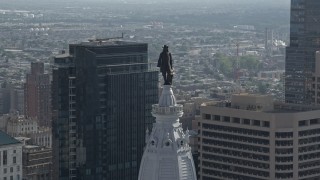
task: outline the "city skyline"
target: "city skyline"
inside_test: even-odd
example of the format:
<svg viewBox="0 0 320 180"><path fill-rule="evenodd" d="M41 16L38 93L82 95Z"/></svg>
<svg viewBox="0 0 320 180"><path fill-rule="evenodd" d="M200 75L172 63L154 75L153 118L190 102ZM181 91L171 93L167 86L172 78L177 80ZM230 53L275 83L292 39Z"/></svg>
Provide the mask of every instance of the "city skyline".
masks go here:
<svg viewBox="0 0 320 180"><path fill-rule="evenodd" d="M2 151L0 146L0 156L7 153L15 154L22 145L22 155L18 157L22 165L13 164L3 167L4 178L10 179L12 172L22 173L22 178L49 179L89 179L138 180L196 179L203 180L228 179L318 179L318 147L320 120L318 116L319 70L319 41L320 14L317 10L320 4L317 0L238 0L184 0L109 0L40 1L36 0L12 1L4 0L0 12L0 130L21 141L17 147ZM165 45L169 45L173 63L173 85L163 85L161 74L156 66L159 55ZM40 156L45 160L39 162L33 158Z"/></svg>

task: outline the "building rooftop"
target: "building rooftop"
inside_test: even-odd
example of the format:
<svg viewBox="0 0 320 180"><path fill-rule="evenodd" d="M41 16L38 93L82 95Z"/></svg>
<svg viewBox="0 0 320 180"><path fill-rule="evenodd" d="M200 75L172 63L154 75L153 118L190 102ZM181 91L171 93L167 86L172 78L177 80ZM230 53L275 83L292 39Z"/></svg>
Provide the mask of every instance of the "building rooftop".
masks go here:
<svg viewBox="0 0 320 180"><path fill-rule="evenodd" d="M298 104L300 105L274 101L272 97L267 95L242 94L235 94L237 95L232 95L232 97L231 101L212 101L203 103L202 106L213 106L227 108L237 109L251 111L258 111L268 113L289 113L306 112L311 111L320 110L320 106L304 105Z"/></svg>
<svg viewBox="0 0 320 180"><path fill-rule="evenodd" d="M142 44L146 44L144 43L132 42L128 41L124 41L117 39L97 39L93 40L90 40L79 43L78 45L87 46L91 46L89 47L94 46L94 47L98 46L109 46L126 45L131 45Z"/></svg>
<svg viewBox="0 0 320 180"><path fill-rule="evenodd" d="M41 146L33 145L25 145L24 148L26 149L30 149L39 148Z"/></svg>
<svg viewBox="0 0 320 180"><path fill-rule="evenodd" d="M13 144L17 144L21 142L19 141L14 138L10 136L4 132L0 130L0 146L8 145Z"/></svg>

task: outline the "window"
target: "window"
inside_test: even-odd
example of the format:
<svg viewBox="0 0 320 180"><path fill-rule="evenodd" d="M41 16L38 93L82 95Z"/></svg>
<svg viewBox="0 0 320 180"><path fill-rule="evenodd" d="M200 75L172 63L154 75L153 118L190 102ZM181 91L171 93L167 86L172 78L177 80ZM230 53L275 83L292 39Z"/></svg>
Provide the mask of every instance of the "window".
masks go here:
<svg viewBox="0 0 320 180"><path fill-rule="evenodd" d="M10 180L13 180L13 176L10 176Z"/></svg>
<svg viewBox="0 0 320 180"><path fill-rule="evenodd" d="M311 119L310 121L310 125L313 125L318 124L318 119Z"/></svg>
<svg viewBox="0 0 320 180"><path fill-rule="evenodd" d="M305 120L301 121L299 121L299 126L306 126L307 125L307 121Z"/></svg>
<svg viewBox="0 0 320 180"><path fill-rule="evenodd" d="M13 157L13 162L15 165L16 161L16 157Z"/></svg>
<svg viewBox="0 0 320 180"><path fill-rule="evenodd" d="M223 120L225 122L230 122L230 117L226 117L226 115Z"/></svg>
<svg viewBox="0 0 320 180"><path fill-rule="evenodd" d="M13 170L13 167L10 167L10 171L12 174Z"/></svg>
<svg viewBox="0 0 320 180"><path fill-rule="evenodd" d="M266 121L263 121L263 127L270 127L270 122Z"/></svg>
<svg viewBox="0 0 320 180"><path fill-rule="evenodd" d="M243 124L250 125L250 119L243 119Z"/></svg>
<svg viewBox="0 0 320 180"><path fill-rule="evenodd" d="M240 118L233 118L233 122L236 123L240 124Z"/></svg>
<svg viewBox="0 0 320 180"><path fill-rule="evenodd" d="M220 116L218 115L214 115L214 120L219 121L220 121Z"/></svg>
<svg viewBox="0 0 320 180"><path fill-rule="evenodd" d="M7 168L4 168L3 171L4 174L8 173L7 172Z"/></svg>
<svg viewBox="0 0 320 180"><path fill-rule="evenodd" d="M260 121L258 120L253 120L253 125L256 126L260 126Z"/></svg>
<svg viewBox="0 0 320 180"><path fill-rule="evenodd" d="M211 120L211 115L209 114L203 114L203 118L207 120Z"/></svg>
<svg viewBox="0 0 320 180"><path fill-rule="evenodd" d="M7 180L7 177L3 177L3 180Z"/></svg>
<svg viewBox="0 0 320 180"><path fill-rule="evenodd" d="M7 165L7 151L5 151L7 150L3 151L3 165Z"/></svg>
<svg viewBox="0 0 320 180"><path fill-rule="evenodd" d="M17 169L18 173L20 170L20 166L18 164Z"/></svg>

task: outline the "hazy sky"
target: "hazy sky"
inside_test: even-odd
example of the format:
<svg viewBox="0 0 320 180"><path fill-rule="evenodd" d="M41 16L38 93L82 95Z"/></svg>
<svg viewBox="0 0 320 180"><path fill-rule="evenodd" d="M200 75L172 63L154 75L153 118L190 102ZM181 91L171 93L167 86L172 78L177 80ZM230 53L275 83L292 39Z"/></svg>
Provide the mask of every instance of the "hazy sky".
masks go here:
<svg viewBox="0 0 320 180"><path fill-rule="evenodd" d="M289 4L291 0L1 0L1 2L13 2L11 3L18 2L56 2L83 2L92 2L97 1L95 2L100 2L111 3L109 2L116 3L156 3L167 2L165 3L173 2L178 3L176 2L183 3L208 3L212 4L217 3L235 3L239 4L243 3L247 4L248 3L256 3L275 4Z"/></svg>
<svg viewBox="0 0 320 180"><path fill-rule="evenodd" d="M230 9L237 7L242 7L256 8L268 10L283 9L288 10L290 6L290 0L0 0L0 9L4 8L15 9L45 9L46 6L51 7L52 5L61 7L66 6L76 6L95 7L99 7L108 6L108 4L129 4L135 4L137 11L139 8L139 4L147 4L152 7L153 3L155 7L160 7L159 3L160 4L168 5L172 4L171 9L178 8L176 9L186 8L201 7L220 8L218 7L226 8L230 7ZM179 3L180 5L176 5ZM141 7L142 9L145 7Z"/></svg>

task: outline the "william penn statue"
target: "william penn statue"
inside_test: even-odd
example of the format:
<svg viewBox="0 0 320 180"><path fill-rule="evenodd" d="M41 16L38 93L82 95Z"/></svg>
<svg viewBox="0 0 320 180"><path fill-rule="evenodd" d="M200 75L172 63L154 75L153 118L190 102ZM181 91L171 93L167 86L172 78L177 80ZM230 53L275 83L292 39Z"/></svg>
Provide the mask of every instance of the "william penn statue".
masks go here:
<svg viewBox="0 0 320 180"><path fill-rule="evenodd" d="M170 53L167 45L165 45L163 46L163 50L160 54L158 61L158 63L157 67L160 67L160 72L162 73L164 80L164 85L170 85L172 84L173 74L172 58L171 53Z"/></svg>

